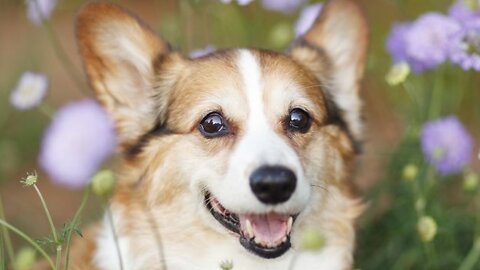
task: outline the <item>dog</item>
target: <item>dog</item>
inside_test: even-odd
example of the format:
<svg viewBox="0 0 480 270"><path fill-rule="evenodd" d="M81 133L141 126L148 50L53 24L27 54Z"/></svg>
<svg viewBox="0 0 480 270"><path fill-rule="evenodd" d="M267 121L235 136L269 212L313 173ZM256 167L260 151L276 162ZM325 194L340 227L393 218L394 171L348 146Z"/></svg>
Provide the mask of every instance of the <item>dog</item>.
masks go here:
<svg viewBox="0 0 480 270"><path fill-rule="evenodd" d="M222 262L232 263L234 270L269 269L304 269L343 270L352 269L355 240L355 220L363 211L364 205L355 192L352 176L362 137L360 86L365 63L368 39L368 28L362 10L354 0L330 0L325 5L311 28L283 53L260 49L236 48L217 51L196 59L191 59L173 50L167 42L131 13L113 4L103 3L89 3L79 11L76 27L79 48L90 83L98 100L114 121L118 136L119 163L116 172L118 184L111 199L111 211L115 234L107 218L84 233L84 237L75 240L71 257L71 269L168 269L172 270L221 269ZM324 238L324 245L317 251L303 251L303 233L316 230Z"/></svg>

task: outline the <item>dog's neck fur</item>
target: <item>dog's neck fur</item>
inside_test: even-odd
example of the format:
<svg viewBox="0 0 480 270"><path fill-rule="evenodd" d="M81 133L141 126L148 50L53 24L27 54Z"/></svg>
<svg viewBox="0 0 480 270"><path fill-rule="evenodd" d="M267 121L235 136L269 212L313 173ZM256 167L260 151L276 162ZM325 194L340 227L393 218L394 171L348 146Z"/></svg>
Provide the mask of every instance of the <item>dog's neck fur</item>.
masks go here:
<svg viewBox="0 0 480 270"><path fill-rule="evenodd" d="M147 210L144 206L144 200L130 192L118 195L112 201L112 213L124 269L140 270L145 269L162 269L162 265L166 265L167 269L184 270L192 270L219 269L221 261L232 261L235 270L267 269L283 270L298 269L309 269L328 270L335 269L346 270L351 269L353 245L355 241L353 221L361 212L363 208L359 201L347 198L336 188L331 188L329 192L329 196L325 198L326 204L320 209L310 208L305 214L314 217L299 222L300 226L308 227L321 225L324 232L328 232L325 236L325 245L320 252L311 252L292 249L279 259L271 260L262 259L252 254L248 254L238 243L238 239L230 236L223 236L207 227L199 225L197 212L199 209L186 209L188 197L178 198L177 203L167 205L162 205L155 209ZM91 263L86 269L108 269L115 270L120 269L117 249L108 219L105 217L95 235L86 235L91 239L95 239ZM301 246L301 235L293 235L293 246ZM294 268L288 268L293 257L301 257L296 263Z"/></svg>

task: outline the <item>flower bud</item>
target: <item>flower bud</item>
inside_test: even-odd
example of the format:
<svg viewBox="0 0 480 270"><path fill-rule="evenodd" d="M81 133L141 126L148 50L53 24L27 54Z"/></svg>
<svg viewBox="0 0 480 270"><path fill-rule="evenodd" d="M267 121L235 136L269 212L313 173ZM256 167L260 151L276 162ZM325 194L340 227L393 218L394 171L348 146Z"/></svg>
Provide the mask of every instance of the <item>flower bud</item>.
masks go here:
<svg viewBox="0 0 480 270"><path fill-rule="evenodd" d="M278 48L283 48L289 44L293 37L291 25L287 23L280 23L276 25L275 25L269 35L269 41L273 47Z"/></svg>
<svg viewBox="0 0 480 270"><path fill-rule="evenodd" d="M465 175L463 183L463 186L466 191L474 191L477 189L479 182L479 176L476 174L472 172L470 172Z"/></svg>
<svg viewBox="0 0 480 270"><path fill-rule="evenodd" d="M417 212L423 212L425 208L426 203L424 199L422 198L420 198L416 200L415 204L415 208Z"/></svg>
<svg viewBox="0 0 480 270"><path fill-rule="evenodd" d="M38 177L37 173L35 172L33 173L27 173L27 176L20 181L20 182L26 186L32 186L37 183Z"/></svg>
<svg viewBox="0 0 480 270"><path fill-rule="evenodd" d="M385 78L386 81L389 85L394 86L404 82L410 73L410 68L408 64L404 62L402 62L392 66Z"/></svg>
<svg viewBox="0 0 480 270"><path fill-rule="evenodd" d="M310 229L308 229L303 232L302 239L302 247L304 250L313 251L317 251L321 249L325 244L325 238L323 234L316 230Z"/></svg>
<svg viewBox="0 0 480 270"><path fill-rule="evenodd" d="M16 270L24 270L31 269L33 266L36 260L36 254L35 250L29 247L23 247L17 254L15 258L14 264Z"/></svg>
<svg viewBox="0 0 480 270"><path fill-rule="evenodd" d="M403 177L404 180L411 181L415 179L417 177L418 173L418 168L416 165L412 164L407 164L403 169L402 173Z"/></svg>
<svg viewBox="0 0 480 270"><path fill-rule="evenodd" d="M226 260L221 262L220 266L222 270L232 270L233 268L233 262L230 260Z"/></svg>
<svg viewBox="0 0 480 270"><path fill-rule="evenodd" d="M464 1L467 7L472 11L476 11L480 8L479 5L480 5L478 1L479 0L466 0Z"/></svg>
<svg viewBox="0 0 480 270"><path fill-rule="evenodd" d="M114 175L112 171L110 170L103 170L98 172L94 175L94 176L92 180L92 186L93 192L97 195L101 197L105 197L109 196L112 192L115 186L115 182L116 180Z"/></svg>
<svg viewBox="0 0 480 270"><path fill-rule="evenodd" d="M435 221L432 217L428 216L423 216L418 220L417 227L417 231L420 238L422 242L428 242L432 241L435 236L437 232L437 225Z"/></svg>

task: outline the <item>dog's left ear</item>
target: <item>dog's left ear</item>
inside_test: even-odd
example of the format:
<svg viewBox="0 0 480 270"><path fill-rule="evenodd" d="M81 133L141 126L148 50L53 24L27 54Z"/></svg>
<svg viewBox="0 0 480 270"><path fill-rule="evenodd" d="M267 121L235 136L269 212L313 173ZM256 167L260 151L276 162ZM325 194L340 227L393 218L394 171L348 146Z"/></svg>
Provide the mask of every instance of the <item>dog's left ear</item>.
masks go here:
<svg viewBox="0 0 480 270"><path fill-rule="evenodd" d="M368 26L362 11L355 0L330 0L324 5L320 14L312 26L295 44L290 51L291 56L298 62L313 73L329 92L329 94L342 112L345 120L353 136L357 139L361 139L361 103L359 95L360 81L363 75L368 43Z"/></svg>

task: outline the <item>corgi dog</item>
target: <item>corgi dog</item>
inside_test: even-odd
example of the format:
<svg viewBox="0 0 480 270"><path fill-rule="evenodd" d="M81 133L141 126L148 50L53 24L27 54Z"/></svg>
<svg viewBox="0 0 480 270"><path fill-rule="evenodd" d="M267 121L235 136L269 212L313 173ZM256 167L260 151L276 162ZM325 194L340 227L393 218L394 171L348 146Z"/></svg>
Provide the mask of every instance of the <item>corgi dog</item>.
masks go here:
<svg viewBox="0 0 480 270"><path fill-rule="evenodd" d="M193 60L173 50L167 42L131 13L113 4L103 3L86 4L79 12L76 26L79 48L90 83L98 100L114 121L118 136L119 163L116 172L118 183L111 200L112 227L107 218L84 233L84 237L75 240L70 262L71 269L128 270L142 269L203 270L222 269L220 264L227 262L236 270L268 269L283 270L292 269L343 270L352 269L355 238L355 221L365 207L354 192L352 174L362 135L360 85L366 58L368 29L362 10L354 0L330 0L324 6L313 25L284 52L250 48L237 48L221 50ZM315 230L325 241L318 251L305 251L302 247L304 232Z"/></svg>

